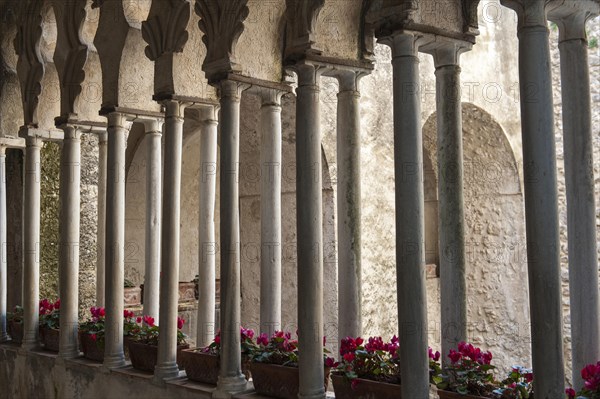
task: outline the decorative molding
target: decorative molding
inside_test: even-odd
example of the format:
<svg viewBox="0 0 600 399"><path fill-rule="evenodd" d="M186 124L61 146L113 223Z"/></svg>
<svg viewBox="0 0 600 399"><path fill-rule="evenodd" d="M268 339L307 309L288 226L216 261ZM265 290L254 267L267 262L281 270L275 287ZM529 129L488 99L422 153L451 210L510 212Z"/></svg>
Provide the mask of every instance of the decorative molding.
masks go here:
<svg viewBox="0 0 600 399"><path fill-rule="evenodd" d="M292 63L303 58L309 53L321 54L322 53L315 45L314 30L317 18L326 0L286 0L286 19L287 23L286 30L286 42L284 56L286 63Z"/></svg>
<svg viewBox="0 0 600 399"><path fill-rule="evenodd" d="M150 60L155 61L159 59L162 55L169 53L178 53L182 52L184 47L187 42L189 35L187 31L187 26L191 13L190 8L190 4L188 0L154 0L152 4L147 20L142 23L142 37L148 44L145 50L145 54Z"/></svg>
<svg viewBox="0 0 600 399"><path fill-rule="evenodd" d="M88 48L81 39L80 34L86 14L86 0L73 0L67 1L53 0L53 6L56 17L56 21L58 28L58 36L54 58L59 76L61 95L61 114L64 115L75 113L75 103L79 96L82 90L82 84L85 78L85 74L84 67L87 60Z"/></svg>
<svg viewBox="0 0 600 399"><path fill-rule="evenodd" d="M238 40L244 30L244 20L248 17L249 11L247 4L248 0L196 0L195 11L200 18L198 25L203 34L202 40L208 50L202 67L210 83L222 79L228 74L234 72L241 72L241 67L236 62L235 50Z"/></svg>
<svg viewBox="0 0 600 399"><path fill-rule="evenodd" d="M43 2L36 0L25 0L22 5L21 12L18 18L18 24L17 35L14 41L14 45L17 55L19 56L17 64L17 73L20 83L25 126L37 126L38 122L37 111L39 101L39 97L42 89L41 84L44 74L44 65L40 50L40 44L43 30L42 27L43 19L41 14Z"/></svg>
<svg viewBox="0 0 600 399"><path fill-rule="evenodd" d="M469 33L475 35L479 35L478 14L478 7L480 0L463 0L462 3L463 29L464 33Z"/></svg>

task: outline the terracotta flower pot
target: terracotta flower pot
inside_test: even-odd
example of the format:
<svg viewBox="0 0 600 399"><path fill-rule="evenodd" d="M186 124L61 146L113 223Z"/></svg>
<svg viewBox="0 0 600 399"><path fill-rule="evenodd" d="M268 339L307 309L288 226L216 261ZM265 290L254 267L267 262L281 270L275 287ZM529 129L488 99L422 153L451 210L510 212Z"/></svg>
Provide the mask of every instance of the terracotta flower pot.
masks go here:
<svg viewBox="0 0 600 399"><path fill-rule="evenodd" d="M8 333L10 336L13 342L17 344L21 344L23 339L23 323L18 321L14 321L12 320L7 325L8 329Z"/></svg>
<svg viewBox="0 0 600 399"><path fill-rule="evenodd" d="M438 394L440 399L489 399L486 397L479 396L473 395L462 395L458 393L449 391L442 390L438 390Z"/></svg>
<svg viewBox="0 0 600 399"><path fill-rule="evenodd" d="M219 357L215 355L201 352L197 349L186 349L181 351L179 358L181 363L179 365L185 369L188 379L207 384L216 385L218 381L219 371ZM250 373L248 369L248 361L243 356L242 361L241 369L246 378L249 379Z"/></svg>
<svg viewBox="0 0 600 399"><path fill-rule="evenodd" d="M134 368L140 370L153 372L157 363L158 347L154 345L147 344L132 340L129 340L128 346L131 363ZM177 361L179 362L181 351L189 348L189 344L177 346Z"/></svg>
<svg viewBox="0 0 600 399"><path fill-rule="evenodd" d="M104 358L104 346L99 344L97 340L92 339L92 336L86 332L79 332L79 338L80 348L83 353L85 358L99 362L103 362Z"/></svg>
<svg viewBox="0 0 600 399"><path fill-rule="evenodd" d="M282 399L297 399L299 391L299 369L295 367L290 367L270 364L258 363L251 363L249 368L252 375L255 391L259 394ZM325 367L325 373L324 386L326 390L329 382L330 368Z"/></svg>
<svg viewBox="0 0 600 399"><path fill-rule="evenodd" d="M60 330L51 328L45 326L45 327L40 328L40 339L43 344L45 349L49 351L56 352L60 351L59 350L60 334Z"/></svg>
<svg viewBox="0 0 600 399"><path fill-rule="evenodd" d="M401 399L401 385L387 383L363 379L356 379L357 382L354 389L352 388L350 380L340 375L332 375L332 380L336 399L371 399L375 398L380 399Z"/></svg>

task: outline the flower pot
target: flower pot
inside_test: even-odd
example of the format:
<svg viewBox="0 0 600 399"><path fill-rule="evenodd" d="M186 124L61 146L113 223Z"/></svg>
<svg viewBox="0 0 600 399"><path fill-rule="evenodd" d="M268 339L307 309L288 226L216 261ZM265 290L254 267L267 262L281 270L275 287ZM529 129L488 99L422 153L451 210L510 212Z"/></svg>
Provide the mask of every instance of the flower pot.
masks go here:
<svg viewBox="0 0 600 399"><path fill-rule="evenodd" d="M129 355L133 368L140 370L153 372L157 363L158 347L154 345L147 344L132 340L129 340L128 349L129 347ZM179 362L181 350L189 348L189 344L177 346L177 361Z"/></svg>
<svg viewBox="0 0 600 399"><path fill-rule="evenodd" d="M352 388L351 383L345 376L337 375L332 375L332 380L336 399L371 399L375 398L380 399L401 399L401 385L392 384L364 379L356 379L356 383L354 389Z"/></svg>
<svg viewBox="0 0 600 399"><path fill-rule="evenodd" d="M139 287L125 287L124 290L124 305L127 306L135 306L140 305L142 301L141 300L142 296L141 295L141 288Z"/></svg>
<svg viewBox="0 0 600 399"><path fill-rule="evenodd" d="M8 330L8 334L10 335L12 342L16 343L17 344L21 344L23 339L23 322L21 321L16 321L12 320L7 324Z"/></svg>
<svg viewBox="0 0 600 399"><path fill-rule="evenodd" d="M41 327L40 330L40 339L43 344L45 349L49 351L58 352L59 350L60 334L60 330L47 327Z"/></svg>
<svg viewBox="0 0 600 399"><path fill-rule="evenodd" d="M92 336L86 332L79 332L79 338L80 348L83 353L85 358L99 362L103 362L104 358L104 345L99 344L97 340L92 339Z"/></svg>
<svg viewBox="0 0 600 399"><path fill-rule="evenodd" d="M276 398L285 399L297 399L299 391L299 369L295 367L290 367L271 364L257 363L251 363L249 368L253 379L254 387L256 393ZM325 373L324 386L326 390L329 380L330 368L323 369Z"/></svg>
<svg viewBox="0 0 600 399"><path fill-rule="evenodd" d="M474 395L462 395L458 393L449 391L442 390L438 390L438 394L440 399L487 399L487 397L478 396Z"/></svg>
<svg viewBox="0 0 600 399"><path fill-rule="evenodd" d="M212 354L202 352L197 349L187 349L181 351L179 358L181 363L179 365L185 369L188 379L202 383L216 385L218 381L219 371L219 357ZM249 379L250 373L248 369L248 362L243 355L241 369L246 378Z"/></svg>

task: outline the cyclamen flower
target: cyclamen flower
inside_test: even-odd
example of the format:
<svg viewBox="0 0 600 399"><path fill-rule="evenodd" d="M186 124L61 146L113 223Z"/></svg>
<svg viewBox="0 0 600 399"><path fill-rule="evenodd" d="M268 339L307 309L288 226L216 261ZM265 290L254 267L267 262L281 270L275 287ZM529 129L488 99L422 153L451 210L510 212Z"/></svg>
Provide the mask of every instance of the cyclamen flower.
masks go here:
<svg viewBox="0 0 600 399"><path fill-rule="evenodd" d="M462 357L462 355L461 353L451 349L448 355L448 356L453 364L458 362Z"/></svg>
<svg viewBox="0 0 600 399"><path fill-rule="evenodd" d="M177 327L178 329L182 329L184 325L185 321L183 318L179 317L177 317Z"/></svg>
<svg viewBox="0 0 600 399"><path fill-rule="evenodd" d="M255 334L254 330L250 329L246 329L243 327L241 327L240 332L242 341L244 341L248 339L252 340Z"/></svg>
<svg viewBox="0 0 600 399"><path fill-rule="evenodd" d="M437 351L434 353L432 348L428 348L428 355L430 359L437 362L440 358L441 356L439 351Z"/></svg>
<svg viewBox="0 0 600 399"><path fill-rule="evenodd" d="M269 342L268 336L266 333L262 333L257 339L257 344L267 346Z"/></svg>
<svg viewBox="0 0 600 399"><path fill-rule="evenodd" d="M576 396L576 391L572 388L567 388L565 391L565 392L569 399L574 399Z"/></svg>
<svg viewBox="0 0 600 399"><path fill-rule="evenodd" d="M581 372L581 375L585 382L585 389L594 392L600 391L600 360L596 365L590 364L583 368Z"/></svg>
<svg viewBox="0 0 600 399"><path fill-rule="evenodd" d="M141 323L143 319L141 318L143 317L139 316L136 318L136 322L139 323Z"/></svg>
<svg viewBox="0 0 600 399"><path fill-rule="evenodd" d="M124 311L124 318L129 319L135 317L135 316L134 312L126 309Z"/></svg>
<svg viewBox="0 0 600 399"><path fill-rule="evenodd" d="M53 308L57 310L60 309L60 303L61 305L60 299L57 299L53 306L55 307Z"/></svg>
<svg viewBox="0 0 600 399"><path fill-rule="evenodd" d="M330 367L328 368L337 367L338 363L332 358L331 357L327 357L325 360L325 367Z"/></svg>
<svg viewBox="0 0 600 399"><path fill-rule="evenodd" d="M355 360L355 354L351 352L350 352L343 355L344 360L350 363Z"/></svg>
<svg viewBox="0 0 600 399"><path fill-rule="evenodd" d="M97 341L97 335L95 334L90 334L90 339L93 341Z"/></svg>
<svg viewBox="0 0 600 399"><path fill-rule="evenodd" d="M155 325L155 320L153 317L149 316L145 315L147 316L143 316L143 322L150 327L154 327Z"/></svg>

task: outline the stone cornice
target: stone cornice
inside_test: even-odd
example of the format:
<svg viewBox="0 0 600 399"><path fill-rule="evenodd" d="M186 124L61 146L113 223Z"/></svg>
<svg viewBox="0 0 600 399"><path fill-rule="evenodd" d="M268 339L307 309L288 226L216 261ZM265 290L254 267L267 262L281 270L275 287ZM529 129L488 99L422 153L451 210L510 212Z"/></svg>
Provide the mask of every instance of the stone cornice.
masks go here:
<svg viewBox="0 0 600 399"><path fill-rule="evenodd" d="M24 126L19 129L19 137L26 140L35 139L40 139L44 141L59 142L63 140L64 136L64 131L57 129L41 129Z"/></svg>
<svg viewBox="0 0 600 399"><path fill-rule="evenodd" d="M203 34L202 40L207 49L207 54L204 60L202 67L209 82L220 80L229 73L241 71L241 67L237 64L235 53L236 44L244 29L244 21L250 12L247 6L248 0L196 0L195 11L200 18L198 25Z"/></svg>
<svg viewBox="0 0 600 399"><path fill-rule="evenodd" d="M25 146L25 139L18 137L17 137L0 136L0 147L4 148L8 148L23 149Z"/></svg>
<svg viewBox="0 0 600 399"><path fill-rule="evenodd" d="M40 43L42 35L42 17L41 12L42 6L42 2L37 0L25 0L22 5L18 19L18 26L17 35L14 41L14 45L16 52L19 56L17 64L17 73L20 83L25 125L38 125L37 109L42 88L41 84L44 74L44 66L42 57L40 51Z"/></svg>
<svg viewBox="0 0 600 399"><path fill-rule="evenodd" d="M55 127L63 129L68 126L71 126L75 128L81 133L91 133L98 134L102 133L106 131L107 125L105 122L100 122L80 120L76 115L69 115L55 118Z"/></svg>
<svg viewBox="0 0 600 399"><path fill-rule="evenodd" d="M318 14L324 6L325 0L286 0L286 19L287 23L286 30L286 43L284 53L284 59L286 64L293 63L295 60L303 58L310 54L321 54L321 51L315 47L314 28Z"/></svg>

